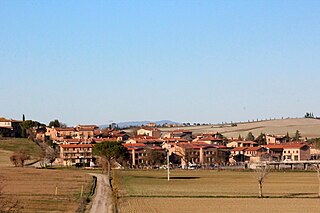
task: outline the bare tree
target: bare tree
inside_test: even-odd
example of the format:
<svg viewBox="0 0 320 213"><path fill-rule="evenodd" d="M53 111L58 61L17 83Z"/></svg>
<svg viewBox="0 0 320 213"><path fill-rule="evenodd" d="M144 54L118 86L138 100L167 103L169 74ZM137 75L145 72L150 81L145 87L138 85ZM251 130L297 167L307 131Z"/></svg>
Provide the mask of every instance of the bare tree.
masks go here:
<svg viewBox="0 0 320 213"><path fill-rule="evenodd" d="M25 161L30 159L30 155L28 154L26 150L22 149L21 149L18 151L13 153L10 157L10 161L17 167L23 167Z"/></svg>
<svg viewBox="0 0 320 213"><path fill-rule="evenodd" d="M317 172L318 182L319 184L318 197L320 197L320 163L316 163L318 164L314 164L314 166Z"/></svg>
<svg viewBox="0 0 320 213"><path fill-rule="evenodd" d="M259 191L259 196L260 198L263 197L263 184L265 179L269 172L269 169L267 164L262 162L256 165L256 167L255 172L256 170L256 177L258 181Z"/></svg>

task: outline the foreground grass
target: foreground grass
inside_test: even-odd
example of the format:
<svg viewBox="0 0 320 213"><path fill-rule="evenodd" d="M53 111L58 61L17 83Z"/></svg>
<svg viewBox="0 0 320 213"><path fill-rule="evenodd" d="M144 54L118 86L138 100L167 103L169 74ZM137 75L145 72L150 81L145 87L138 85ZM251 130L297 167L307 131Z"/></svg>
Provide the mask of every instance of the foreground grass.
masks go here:
<svg viewBox="0 0 320 213"><path fill-rule="evenodd" d="M166 172L161 170L157 171L133 171L119 171L123 181L123 186L121 192L123 196L135 196L140 197L144 196L157 197L169 196L186 197L213 197L226 196L241 197L245 196L250 197L258 196L258 183L255 177L255 172L249 172L223 171L203 170L193 171L173 170L171 173L171 180L167 181L166 176ZM265 180L264 189L264 195L272 197L280 196L303 197L313 197L317 196L318 183L316 173L314 172L275 172L269 174Z"/></svg>
<svg viewBox="0 0 320 213"><path fill-rule="evenodd" d="M13 167L9 159L12 152L5 150L0 150L0 179L3 183L3 187L2 192L3 196L11 199L18 200L23 207L22 212L75 212L79 207L80 203L83 199L80 198L81 188L84 188L83 196L85 196L89 193L92 182L92 177L84 172L83 170L70 169L47 169L21 168ZM31 147L33 146L22 140L21 143ZM6 141L6 146L10 144L11 142Z"/></svg>
<svg viewBox="0 0 320 213"><path fill-rule="evenodd" d="M229 212L260 212L264 213L275 212L319 212L320 200L318 199L299 199L295 198L289 199L268 199L246 198L237 198L229 199L217 198L213 199L207 198L198 198L200 199L192 198L126 198L126 200L121 203L120 211L130 213L137 212L155 212L159 213L176 212L224 212L222 213Z"/></svg>
<svg viewBox="0 0 320 213"><path fill-rule="evenodd" d="M161 170L157 171L142 171L132 170L130 171L117 171L117 175L122 179L120 190L120 212L227 212L301 212L302 210L306 212L316 212L320 203L320 199L316 198L318 187L317 177L315 172L278 172L270 173L265 180L264 189L264 195L269 197L269 199L258 199L258 185L254 172L199 170L188 171L180 170L175 170L171 171L171 180L167 181L166 171Z"/></svg>
<svg viewBox="0 0 320 213"><path fill-rule="evenodd" d="M91 183L92 177L82 172L75 171L47 169L1 167L1 175L4 179L4 186L3 191L4 195L11 196L18 200L24 208L22 212L75 212L79 205L81 187L84 186L84 189L89 189L88 185Z"/></svg>

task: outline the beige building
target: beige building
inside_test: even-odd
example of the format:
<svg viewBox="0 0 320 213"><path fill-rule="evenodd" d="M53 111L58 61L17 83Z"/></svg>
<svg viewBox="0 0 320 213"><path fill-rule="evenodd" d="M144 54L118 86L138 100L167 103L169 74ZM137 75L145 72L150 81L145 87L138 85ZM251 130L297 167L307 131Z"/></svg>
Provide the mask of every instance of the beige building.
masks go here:
<svg viewBox="0 0 320 213"><path fill-rule="evenodd" d="M150 127L144 127L146 126L142 127L138 130L137 131L137 135L152 136L150 137L160 138L161 134L161 132L158 128Z"/></svg>
<svg viewBox="0 0 320 213"><path fill-rule="evenodd" d="M287 139L285 135L266 135L266 143L269 144L279 144L287 142Z"/></svg>
<svg viewBox="0 0 320 213"><path fill-rule="evenodd" d="M94 161L93 160L92 150L93 146L92 144L60 144L60 159L63 165L68 166L74 165L77 163L81 163L87 165L85 166L89 166L90 162Z"/></svg>
<svg viewBox="0 0 320 213"><path fill-rule="evenodd" d="M20 125L22 122L23 121L19 121L11 119L7 119L2 117L1 119L0 117L0 128L1 128L4 135L2 136L12 137L16 137L20 136L21 132L21 128Z"/></svg>
<svg viewBox="0 0 320 213"><path fill-rule="evenodd" d="M283 144L283 149L282 160L296 161L305 160L309 160L311 156L310 153L310 148L308 145L301 143L294 143L290 144Z"/></svg>
<svg viewBox="0 0 320 213"><path fill-rule="evenodd" d="M252 141L233 141L231 142L230 142L226 145L228 148L241 147L255 147L259 145L256 142Z"/></svg>

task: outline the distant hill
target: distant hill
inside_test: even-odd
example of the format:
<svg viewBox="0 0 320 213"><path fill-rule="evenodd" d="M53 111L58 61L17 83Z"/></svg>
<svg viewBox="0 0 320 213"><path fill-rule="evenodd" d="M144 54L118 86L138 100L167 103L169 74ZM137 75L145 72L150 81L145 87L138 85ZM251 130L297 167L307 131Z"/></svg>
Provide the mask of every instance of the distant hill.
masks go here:
<svg viewBox="0 0 320 213"><path fill-rule="evenodd" d="M118 128L123 128L133 126L140 126L145 125L149 123L154 123L158 125L162 125L167 123L168 124L178 124L180 123L169 120L161 120L159 121L137 121L121 122L120 122L116 124L120 127ZM100 125L100 128L105 128L109 127L109 124L104 124L106 125Z"/></svg>

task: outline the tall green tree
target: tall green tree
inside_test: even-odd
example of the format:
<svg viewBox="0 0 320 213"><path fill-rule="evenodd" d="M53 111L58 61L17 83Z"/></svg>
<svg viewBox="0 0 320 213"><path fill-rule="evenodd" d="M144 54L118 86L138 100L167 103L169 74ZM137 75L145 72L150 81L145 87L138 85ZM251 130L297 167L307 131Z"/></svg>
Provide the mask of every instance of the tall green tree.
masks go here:
<svg viewBox="0 0 320 213"><path fill-rule="evenodd" d="M61 122L60 124L59 120L55 119L55 120L49 122L48 126L51 127L61 127Z"/></svg>
<svg viewBox="0 0 320 213"><path fill-rule="evenodd" d="M107 174L109 178L110 181L111 179L111 173L112 163L113 163L119 159L128 158L128 156L127 149L118 142L114 141L109 142L105 141L102 142L97 144L93 147L93 154L98 156L101 158L102 162L101 162L104 169L106 168L107 170Z"/></svg>
<svg viewBox="0 0 320 213"><path fill-rule="evenodd" d="M249 132L246 138L247 141L254 141L255 138L253 134L251 133L253 132Z"/></svg>
<svg viewBox="0 0 320 213"><path fill-rule="evenodd" d="M295 135L292 139L294 140L292 141L299 141L301 137L301 135L299 131L300 130L296 130Z"/></svg>
<svg viewBox="0 0 320 213"><path fill-rule="evenodd" d="M265 145L266 143L266 138L264 133L259 133L261 134L257 137L256 141L258 144L259 145Z"/></svg>

